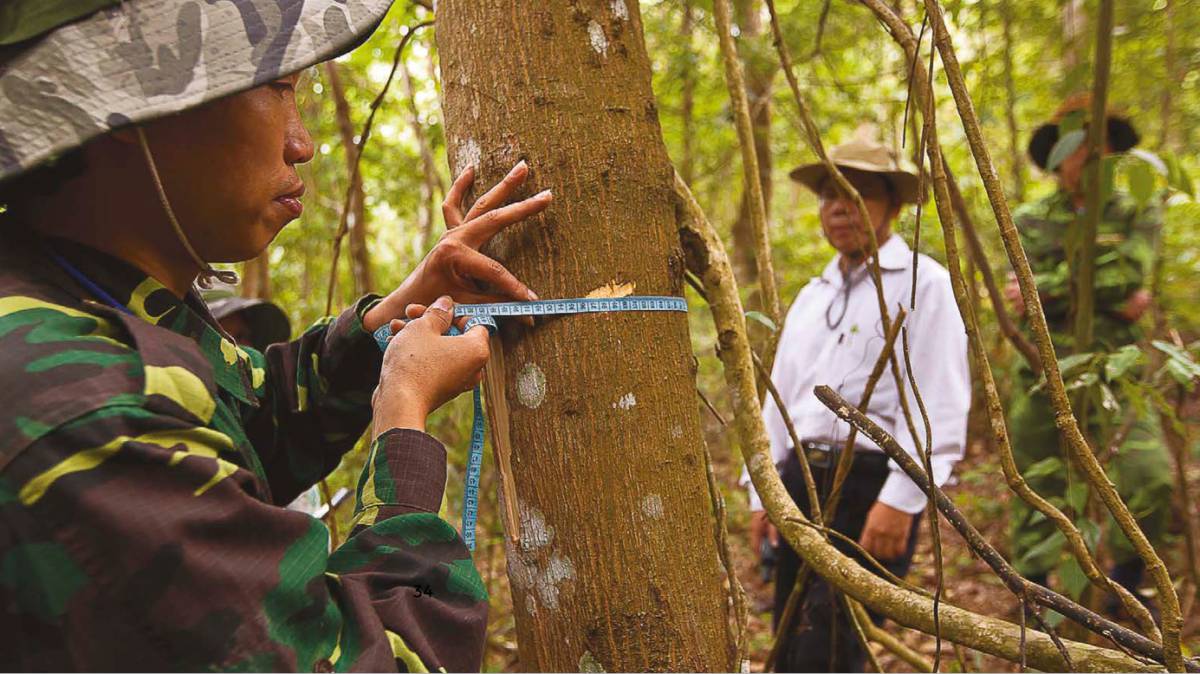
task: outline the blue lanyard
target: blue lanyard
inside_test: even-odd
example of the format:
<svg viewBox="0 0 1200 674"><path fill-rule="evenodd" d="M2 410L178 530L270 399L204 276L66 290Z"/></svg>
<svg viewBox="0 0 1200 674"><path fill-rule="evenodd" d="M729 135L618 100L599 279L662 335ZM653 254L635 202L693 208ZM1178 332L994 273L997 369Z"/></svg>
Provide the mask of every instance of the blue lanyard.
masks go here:
<svg viewBox="0 0 1200 674"><path fill-rule="evenodd" d="M111 307L131 316L135 315L127 306L114 298L107 292L64 258L52 250L46 249L47 253L55 263L96 298Z"/></svg>
<svg viewBox="0 0 1200 674"><path fill-rule="evenodd" d="M476 325L484 325L492 334L497 329L494 316L535 316L626 311L657 312L687 312L687 303L683 298L671 296L630 296L618 298L585 298L480 304L459 304L454 306L454 317L468 316L464 330L468 330ZM473 389L473 420L462 516L462 537L469 550L475 549L479 481L486 425L480 386ZM389 321L372 333L381 351L386 350L389 341L393 336ZM452 326L449 334L458 334L458 330Z"/></svg>

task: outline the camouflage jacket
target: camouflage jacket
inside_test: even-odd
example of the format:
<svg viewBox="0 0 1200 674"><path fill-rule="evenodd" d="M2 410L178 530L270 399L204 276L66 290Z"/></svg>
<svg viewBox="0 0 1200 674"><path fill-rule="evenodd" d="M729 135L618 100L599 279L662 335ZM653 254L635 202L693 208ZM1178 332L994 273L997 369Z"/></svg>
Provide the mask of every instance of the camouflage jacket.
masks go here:
<svg viewBox="0 0 1200 674"><path fill-rule="evenodd" d="M445 482L445 449L428 434L392 428L375 440L358 487L355 525L349 539L331 554L323 522L281 507L336 466L367 426L381 358L360 320L372 299L310 328L298 340L259 352L238 347L220 333L195 292L182 301L153 279L112 257L65 242L39 242L0 233L0 547L0 668L26 670L372 670L479 669L487 611L486 591L457 532L436 515ZM131 312L100 304L65 270L71 265Z"/></svg>
<svg viewBox="0 0 1200 674"><path fill-rule="evenodd" d="M1137 341L1140 335L1137 326L1115 313L1132 293L1148 284L1154 259L1154 241L1161 224L1161 213L1153 206L1140 208L1126 195L1117 192L1106 204L1099 225L1096 244L1094 337L1098 348L1112 350ZM1078 217L1068 194L1060 190L1040 200L1023 205L1014 212L1014 219L1035 277L1050 330L1059 349L1069 347L1073 330L1070 291L1071 270L1067 258L1066 240Z"/></svg>

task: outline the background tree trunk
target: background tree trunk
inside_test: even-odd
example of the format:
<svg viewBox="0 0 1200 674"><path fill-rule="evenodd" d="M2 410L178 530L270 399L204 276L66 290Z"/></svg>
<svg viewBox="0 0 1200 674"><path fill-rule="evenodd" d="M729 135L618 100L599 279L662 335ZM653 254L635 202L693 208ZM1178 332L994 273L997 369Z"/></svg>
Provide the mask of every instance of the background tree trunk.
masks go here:
<svg viewBox="0 0 1200 674"><path fill-rule="evenodd" d="M270 248L262 252L259 256L246 261L243 265L241 276L240 290L243 297L270 300L272 295L269 268L269 262Z"/></svg>
<svg viewBox="0 0 1200 674"><path fill-rule="evenodd" d="M682 151L679 169L680 174L689 185L693 182L695 177L694 128L694 106L695 68L700 58L693 47L693 37L695 22L695 11L691 0L684 0L680 28L680 36L689 63L681 72L682 85L681 100L682 136Z"/></svg>
<svg viewBox="0 0 1200 674"><path fill-rule="evenodd" d="M367 222L361 173L354 178L351 190L348 236L352 273L356 296L372 292L374 288L367 242ZM336 117L345 155L348 179L355 174L354 166L359 148L355 139L356 131L351 116L350 109L340 77L338 64L332 60L324 64L335 106Z"/></svg>
<svg viewBox="0 0 1200 674"><path fill-rule="evenodd" d="M727 632L728 606L708 489L686 316L623 313L543 319L532 331L511 323L501 327L489 372L489 416L498 455L510 450L520 531L507 550L522 669L559 671L728 670L735 668L733 646ZM551 187L557 199L545 215L496 237L489 251L546 298L582 296L610 282L635 284L635 294L682 294L683 262L674 225L673 172L661 137L638 4L629 0L547 0L521 14L501 0L440 0L437 10L437 43L441 63L448 146L453 173L477 164L479 190L494 184L521 158L533 168L527 193Z"/></svg>
<svg viewBox="0 0 1200 674"><path fill-rule="evenodd" d="M411 128L417 141L422 167L421 202L419 210L419 229L421 233L420 245L422 252L430 246L433 234L437 210L436 202L445 191L445 186L435 164L431 147L416 104L415 89L407 62L401 59L400 70L407 100Z"/></svg>

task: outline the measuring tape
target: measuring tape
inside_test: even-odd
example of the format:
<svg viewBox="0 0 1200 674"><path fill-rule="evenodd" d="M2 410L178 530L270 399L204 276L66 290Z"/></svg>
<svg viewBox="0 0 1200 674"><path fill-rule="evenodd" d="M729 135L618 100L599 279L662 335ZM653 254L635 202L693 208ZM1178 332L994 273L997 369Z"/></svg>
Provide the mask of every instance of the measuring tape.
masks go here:
<svg viewBox="0 0 1200 674"><path fill-rule="evenodd" d="M464 332L477 325L484 325L493 334L497 328L495 317L541 316L615 312L687 312L687 303L683 298L671 296L629 296L617 298L584 298L476 304L455 304L454 318L467 317ZM469 550L474 550L478 502L478 491L485 431L485 421L480 386L475 386L473 393L474 415L468 461L462 520L462 536ZM389 321L374 332L373 337L381 350L385 350L393 335ZM458 329L452 326L449 334L459 334Z"/></svg>

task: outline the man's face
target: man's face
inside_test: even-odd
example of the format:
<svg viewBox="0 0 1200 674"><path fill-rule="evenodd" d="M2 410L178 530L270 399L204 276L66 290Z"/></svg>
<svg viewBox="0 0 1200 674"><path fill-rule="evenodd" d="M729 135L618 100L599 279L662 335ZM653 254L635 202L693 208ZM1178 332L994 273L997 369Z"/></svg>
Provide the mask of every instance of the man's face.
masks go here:
<svg viewBox="0 0 1200 674"><path fill-rule="evenodd" d="M300 200L304 187L294 167L313 158L313 142L300 119L295 96L298 73L149 124L145 131L172 207L190 241L204 259L215 262L229 262L249 259L260 253L288 222L298 217L302 209Z"/></svg>
<svg viewBox="0 0 1200 674"><path fill-rule="evenodd" d="M824 235L831 245L847 258L858 260L870 247L869 225L875 228L877 238L882 242L890 228L890 223L899 210L886 178L877 174L844 168L843 174L858 191L863 199L872 223L864 223L852 198L842 192L832 178L826 178L819 193L820 203L819 215Z"/></svg>
<svg viewBox="0 0 1200 674"><path fill-rule="evenodd" d="M1060 184L1064 190L1072 194L1079 194L1083 192L1083 175L1087 164L1088 152L1088 144L1084 142L1070 155L1065 158L1056 169ZM1106 154L1111 153L1111 147L1106 147Z"/></svg>

